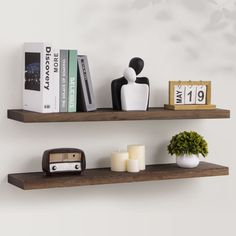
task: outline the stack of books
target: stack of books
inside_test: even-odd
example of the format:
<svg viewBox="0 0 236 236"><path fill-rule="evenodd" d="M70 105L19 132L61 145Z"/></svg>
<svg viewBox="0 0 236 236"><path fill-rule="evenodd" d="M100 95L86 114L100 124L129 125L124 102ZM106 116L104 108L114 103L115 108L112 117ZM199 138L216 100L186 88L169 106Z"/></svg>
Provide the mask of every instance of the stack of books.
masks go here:
<svg viewBox="0 0 236 236"><path fill-rule="evenodd" d="M52 43L25 43L23 57L24 57L23 88L23 109L26 110L44 113L63 112L94 111L96 107L92 84L90 74L87 56L83 55L78 55L77 50L61 50L53 48Z"/></svg>

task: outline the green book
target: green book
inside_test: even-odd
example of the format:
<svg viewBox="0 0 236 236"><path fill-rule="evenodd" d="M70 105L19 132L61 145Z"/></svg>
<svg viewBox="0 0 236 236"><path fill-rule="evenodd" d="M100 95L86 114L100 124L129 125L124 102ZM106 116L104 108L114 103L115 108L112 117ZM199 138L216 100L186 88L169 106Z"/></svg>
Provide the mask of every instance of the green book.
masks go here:
<svg viewBox="0 0 236 236"><path fill-rule="evenodd" d="M68 112L76 112L77 104L77 50L69 50L69 71L68 76L69 80L68 89Z"/></svg>

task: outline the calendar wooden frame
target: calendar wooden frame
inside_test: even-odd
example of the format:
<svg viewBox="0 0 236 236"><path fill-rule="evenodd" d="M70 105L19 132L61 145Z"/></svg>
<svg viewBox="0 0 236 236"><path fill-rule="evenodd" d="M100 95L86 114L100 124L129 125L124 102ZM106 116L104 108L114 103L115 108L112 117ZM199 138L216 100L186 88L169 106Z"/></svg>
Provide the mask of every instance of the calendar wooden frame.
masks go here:
<svg viewBox="0 0 236 236"><path fill-rule="evenodd" d="M165 109L174 110L209 110L216 109L216 106L211 104L211 81L169 81L169 104L165 104L164 107ZM180 86L185 85L183 86L200 85L206 85L206 104L194 104L188 105L180 104L182 105L174 104L174 88L176 85Z"/></svg>

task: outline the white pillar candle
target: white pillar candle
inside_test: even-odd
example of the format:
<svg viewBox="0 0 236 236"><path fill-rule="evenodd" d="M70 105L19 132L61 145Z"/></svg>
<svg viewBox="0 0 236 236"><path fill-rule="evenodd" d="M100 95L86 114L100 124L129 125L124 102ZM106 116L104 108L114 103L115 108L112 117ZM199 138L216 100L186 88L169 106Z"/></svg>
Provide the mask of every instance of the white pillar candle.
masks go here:
<svg viewBox="0 0 236 236"><path fill-rule="evenodd" d="M135 159L139 160L139 166L140 170L145 170L145 146L143 145L128 145L129 160L130 159Z"/></svg>
<svg viewBox="0 0 236 236"><path fill-rule="evenodd" d="M129 172L136 173L134 172L139 172L140 170L139 164L139 160L137 159L129 159L127 162L127 171Z"/></svg>
<svg viewBox="0 0 236 236"><path fill-rule="evenodd" d="M115 152L117 153L113 153L111 159L111 169L112 171L116 171L120 172L128 170L127 169L127 160L129 159L129 155L128 152Z"/></svg>

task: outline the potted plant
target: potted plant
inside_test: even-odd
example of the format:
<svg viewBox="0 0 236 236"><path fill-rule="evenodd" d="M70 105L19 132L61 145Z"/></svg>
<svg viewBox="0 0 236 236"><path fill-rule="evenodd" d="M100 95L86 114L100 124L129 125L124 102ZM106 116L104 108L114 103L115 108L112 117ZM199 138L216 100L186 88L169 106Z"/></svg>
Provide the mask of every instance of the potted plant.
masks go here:
<svg viewBox="0 0 236 236"><path fill-rule="evenodd" d="M204 157L206 157L208 153L208 145L204 138L196 132L192 131L188 132L184 131L172 137L170 143L167 148L169 153L176 156L176 162L179 167L186 168L193 168L198 166L199 164L199 154L200 154Z"/></svg>

